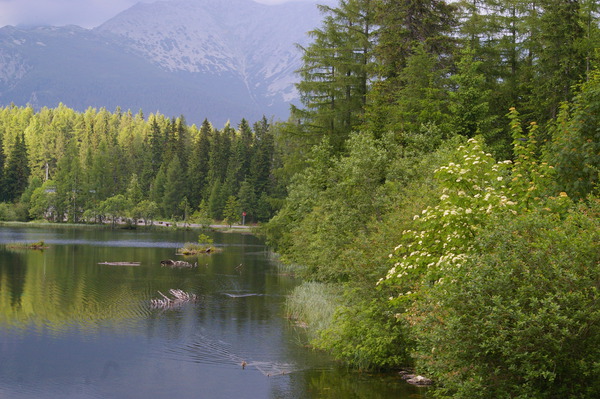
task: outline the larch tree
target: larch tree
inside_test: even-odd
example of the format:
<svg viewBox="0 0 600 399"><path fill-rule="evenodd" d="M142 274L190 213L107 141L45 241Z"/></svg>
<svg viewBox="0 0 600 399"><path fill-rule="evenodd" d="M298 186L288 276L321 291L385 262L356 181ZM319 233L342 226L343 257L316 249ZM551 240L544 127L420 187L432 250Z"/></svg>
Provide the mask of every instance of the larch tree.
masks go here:
<svg viewBox="0 0 600 399"><path fill-rule="evenodd" d="M318 6L325 16L322 27L308 33L314 41L305 48L301 47L303 64L298 71L301 81L297 85L304 108L292 107L292 118L300 122L300 131L307 136L306 140L316 145L323 137L328 137L336 151L341 151L345 140L349 135L361 122L368 91L371 63L373 55L372 51L376 35L376 27L374 23L374 0L340 0L338 7Z"/></svg>

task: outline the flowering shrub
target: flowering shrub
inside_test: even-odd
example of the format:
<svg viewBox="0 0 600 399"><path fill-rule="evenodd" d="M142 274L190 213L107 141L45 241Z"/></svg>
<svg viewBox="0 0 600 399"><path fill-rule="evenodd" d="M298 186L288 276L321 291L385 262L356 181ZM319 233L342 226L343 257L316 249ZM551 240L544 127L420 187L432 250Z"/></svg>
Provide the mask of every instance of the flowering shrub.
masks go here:
<svg viewBox="0 0 600 399"><path fill-rule="evenodd" d="M458 159L436 170L435 175L442 188L442 194L438 205L426 208L421 214L415 216L415 229L404 230L401 243L390 256L394 261L393 266L378 284L391 284L397 287L399 297L390 299L403 301L412 294L415 287L421 281L435 282L441 279L445 269L459 267L474 250L473 239L479 229L483 228L488 221L491 214L500 209L513 209L517 204L512 200L506 185L510 161L497 163L489 153L484 152L478 140L473 138L457 149Z"/></svg>
<svg viewBox="0 0 600 399"><path fill-rule="evenodd" d="M458 268L478 250L474 239L479 231L493 224L499 215L508 211L515 215L535 209L564 215L572 204L566 193L562 192L556 197L549 196L553 187L554 167L538 160L537 124L531 123L526 135L521 125L518 112L512 107L508 115L512 134L515 160L496 162L491 154L484 152L478 138L472 138L463 146L457 147L457 160L435 170L435 177L443 189L438 206L425 208L421 214L415 216L415 229L404 230L401 242L390 256L394 263L386 275L378 284L390 284L397 288L398 296L389 300L401 302L414 295L419 284L441 282L446 271L450 268Z"/></svg>
<svg viewBox="0 0 600 399"><path fill-rule="evenodd" d="M452 283L432 285L422 290L420 297L410 309L410 319L416 342L414 356L420 371L435 379L438 383L433 396L448 398L600 398L600 310L597 305L600 300L600 221L598 214L600 202L590 198L591 207L584 205L563 215L529 212L517 216L505 215L495 227L482 232L477 239L479 251L470 258L461 269L449 271L447 277Z"/></svg>
<svg viewBox="0 0 600 399"><path fill-rule="evenodd" d="M435 177L442 189L438 205L427 208L414 217L414 227L403 232L401 242L390 256L394 263L379 284L390 286L396 294L389 299L396 306L397 318L408 322L415 344L414 357L419 368L438 380L438 388L431 394L457 398L518 397L596 397L600 390L597 357L600 347L597 325L600 315L595 305L599 299L597 283L599 277L597 199L589 198L590 206L577 210L566 192L556 193L554 167L539 160L539 149L536 138L538 126L531 122L525 135L515 108L509 112L515 157L513 161L495 162L491 155L485 153L477 139L471 139L457 150L457 159L435 170ZM580 380L583 375L590 376L589 380Z"/></svg>

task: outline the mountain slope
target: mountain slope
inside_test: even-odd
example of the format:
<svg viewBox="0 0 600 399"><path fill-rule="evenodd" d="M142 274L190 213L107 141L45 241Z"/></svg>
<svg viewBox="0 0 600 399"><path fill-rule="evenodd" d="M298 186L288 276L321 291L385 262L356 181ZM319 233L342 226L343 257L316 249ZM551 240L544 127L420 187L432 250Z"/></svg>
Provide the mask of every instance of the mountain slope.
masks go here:
<svg viewBox="0 0 600 399"><path fill-rule="evenodd" d="M80 111L90 106L113 109L117 106L136 111L141 108L147 113L158 111L170 116L184 114L189 122L199 123L206 117L214 123L221 124L228 120L236 123L243 117L254 121L264 115L286 118L290 102L298 98L293 85L296 80L294 71L300 64L300 55L294 43L307 43L306 32L319 25L321 17L313 3L287 3L276 6L267 6L248 0L175 0L152 3L139 3L93 30L88 30L73 26L65 27L18 28L6 27L0 29L0 103L31 104L35 106L54 106L61 102Z"/></svg>

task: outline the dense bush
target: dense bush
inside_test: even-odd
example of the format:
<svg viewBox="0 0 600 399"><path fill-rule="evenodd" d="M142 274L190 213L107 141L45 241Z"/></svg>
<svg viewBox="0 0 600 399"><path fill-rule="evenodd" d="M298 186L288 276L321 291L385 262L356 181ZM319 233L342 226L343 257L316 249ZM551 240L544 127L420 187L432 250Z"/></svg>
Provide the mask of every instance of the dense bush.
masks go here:
<svg viewBox="0 0 600 399"><path fill-rule="evenodd" d="M449 270L443 282L422 290L420 300L415 303L411 319L418 342L417 363L420 368L436 378L442 384L436 392L438 397L471 398L597 398L600 394L600 241L599 201L594 198L591 208L572 211L564 219L543 209L520 216L506 214L490 229L482 230L477 239L479 252L460 267Z"/></svg>

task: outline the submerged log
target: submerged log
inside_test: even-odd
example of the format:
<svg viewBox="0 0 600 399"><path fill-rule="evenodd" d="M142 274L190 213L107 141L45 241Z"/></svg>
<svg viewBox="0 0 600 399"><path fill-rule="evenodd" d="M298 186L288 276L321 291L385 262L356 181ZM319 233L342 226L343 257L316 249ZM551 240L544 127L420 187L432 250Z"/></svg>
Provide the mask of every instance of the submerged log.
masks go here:
<svg viewBox="0 0 600 399"><path fill-rule="evenodd" d="M195 294L187 293L181 290L177 289L170 289L169 292L174 298L170 298L159 291L157 292L163 297L158 299L151 299L151 307L157 309L166 309L178 307L183 305L187 303L192 303L197 302L198 298Z"/></svg>

